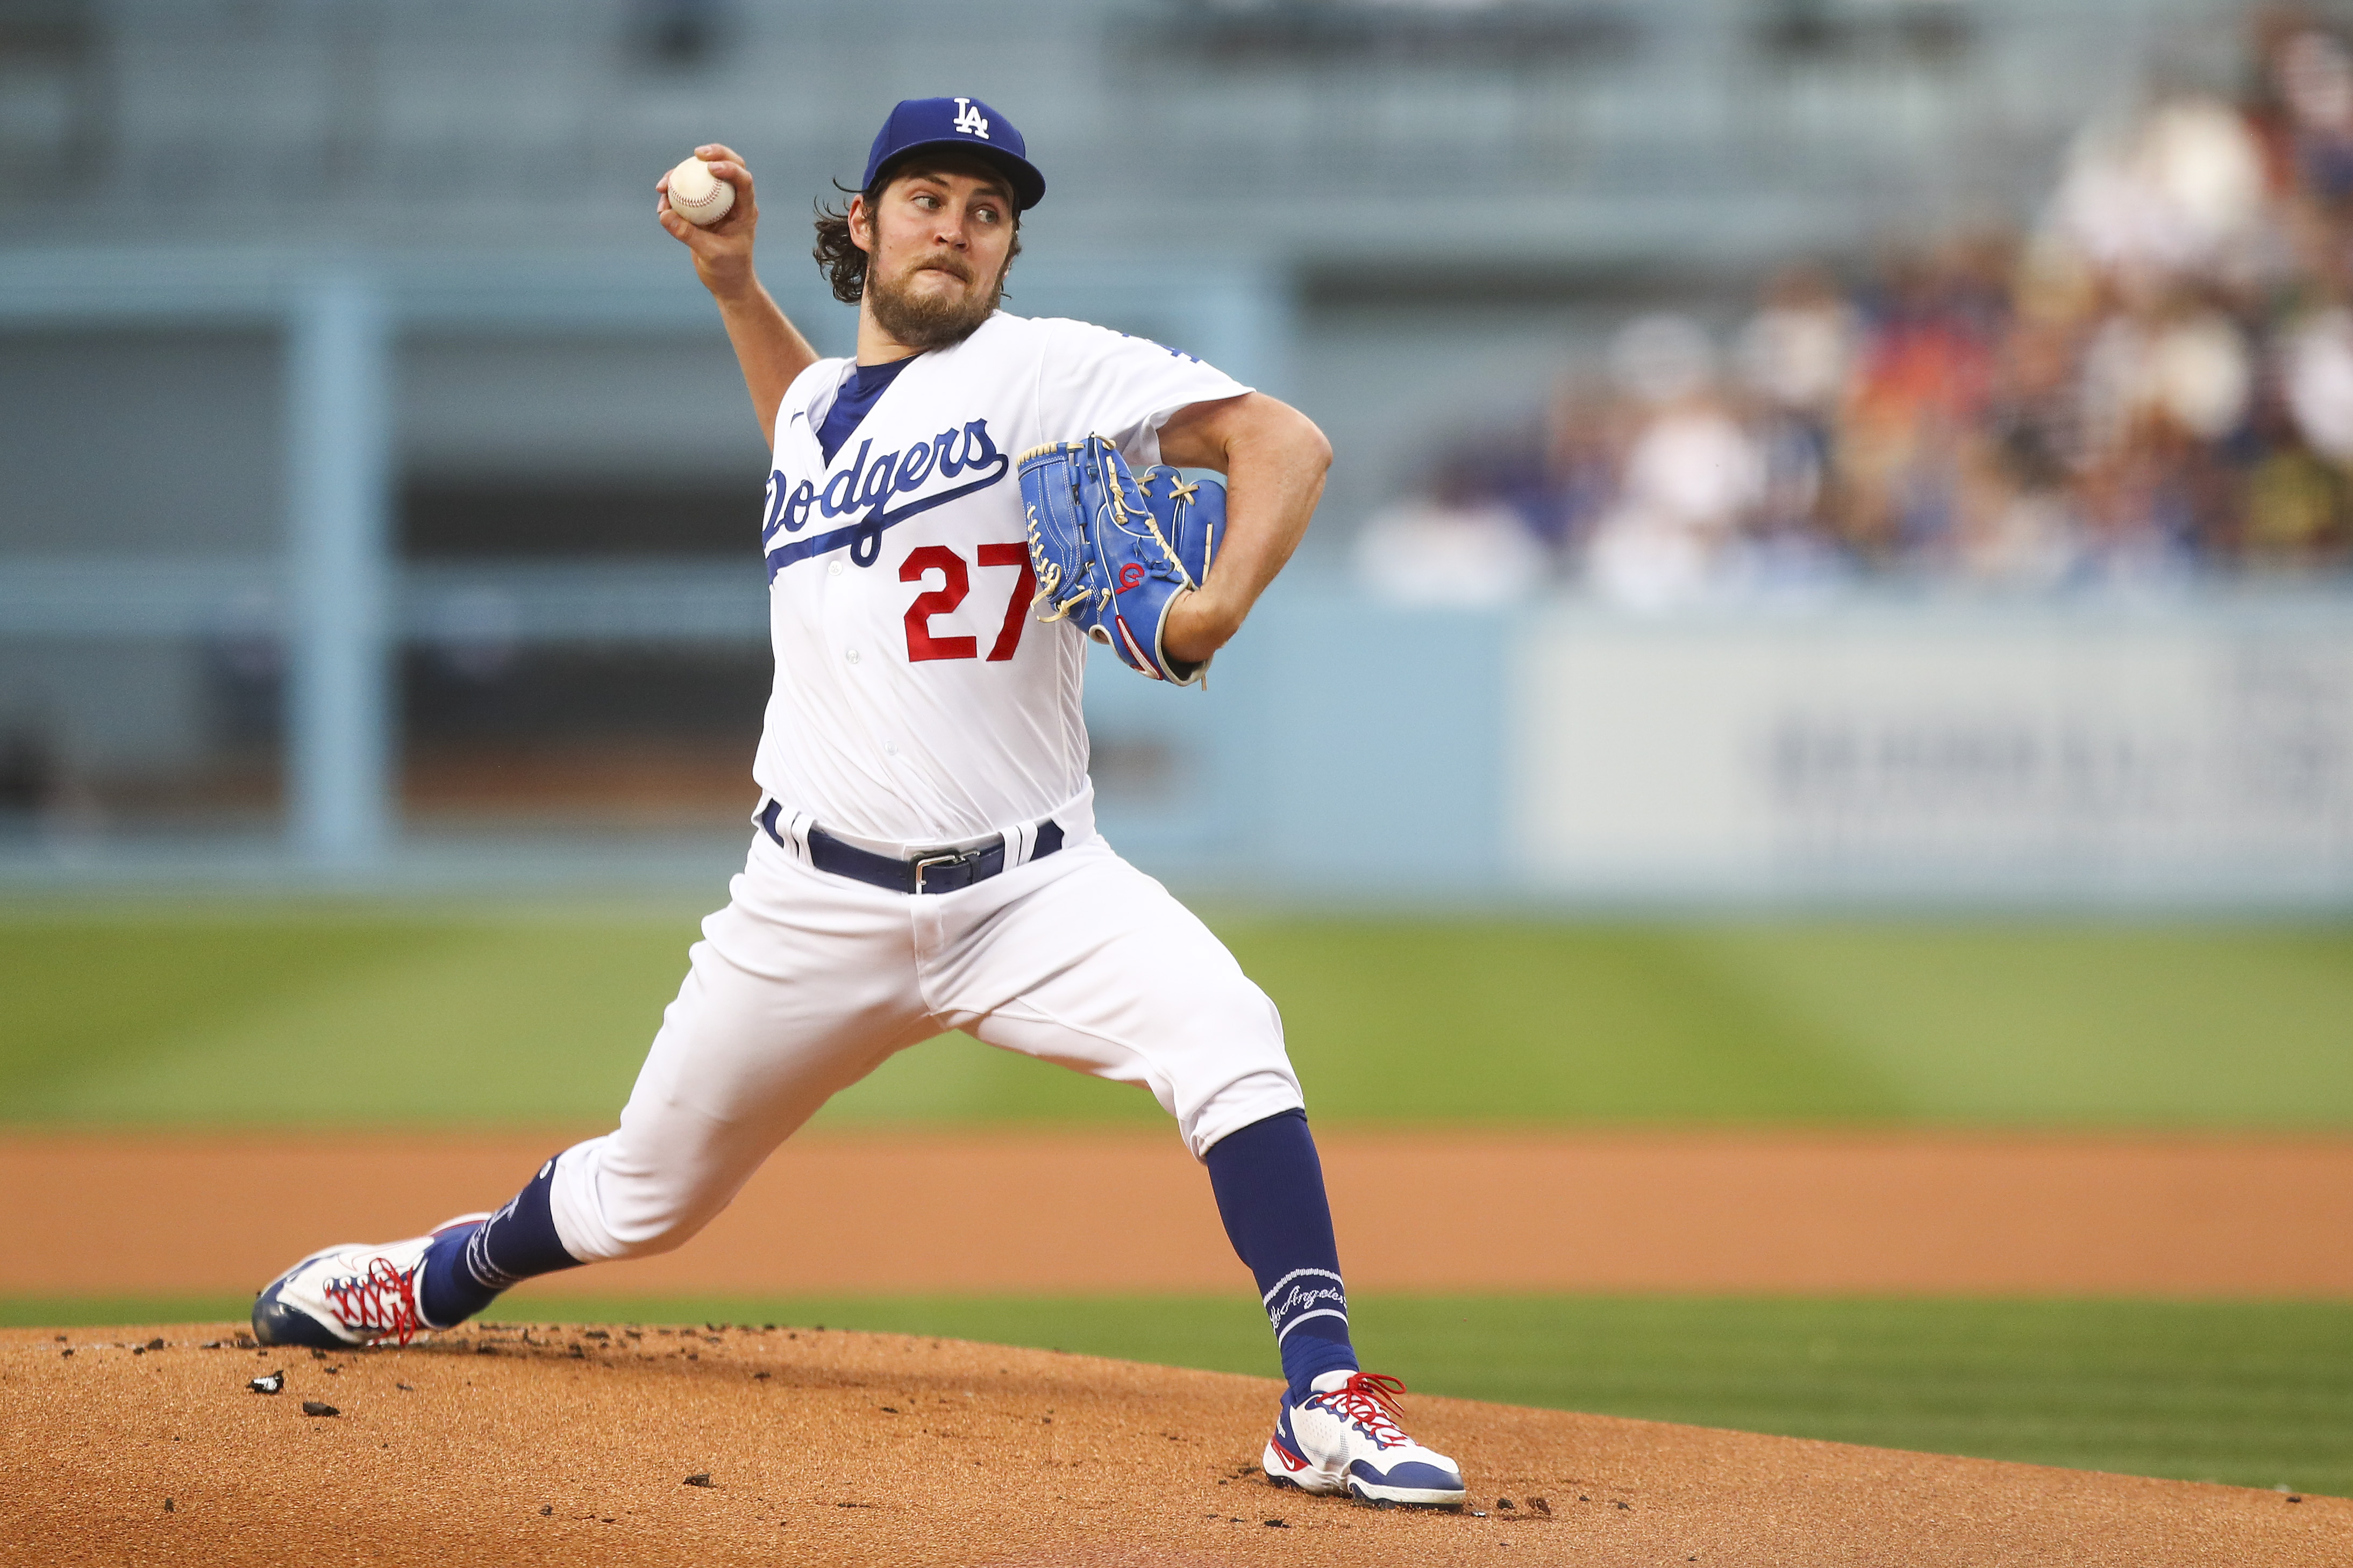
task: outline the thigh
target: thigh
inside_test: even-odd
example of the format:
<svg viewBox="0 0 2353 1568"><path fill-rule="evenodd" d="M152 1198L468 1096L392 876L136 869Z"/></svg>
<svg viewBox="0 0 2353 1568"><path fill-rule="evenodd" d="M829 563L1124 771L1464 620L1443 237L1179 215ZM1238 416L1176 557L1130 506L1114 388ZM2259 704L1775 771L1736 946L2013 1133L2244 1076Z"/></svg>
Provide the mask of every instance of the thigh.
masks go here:
<svg viewBox="0 0 2353 1568"><path fill-rule="evenodd" d="M559 1167L559 1229L567 1243L606 1258L677 1244L723 1208L768 1154L835 1092L863 1077L890 1054L933 1033L917 986L903 899L807 868L763 843L733 886L730 905L706 920L679 994L668 1008L615 1133L566 1154Z"/></svg>
<svg viewBox="0 0 2353 1568"><path fill-rule="evenodd" d="M994 904L939 910L937 952L919 939L919 959L937 1020L987 1042L1114 1080L1143 1085L1174 1118L1197 1157L1231 1131L1303 1103L1275 1006L1208 928L1159 884L1095 840L997 880L1015 882Z"/></svg>

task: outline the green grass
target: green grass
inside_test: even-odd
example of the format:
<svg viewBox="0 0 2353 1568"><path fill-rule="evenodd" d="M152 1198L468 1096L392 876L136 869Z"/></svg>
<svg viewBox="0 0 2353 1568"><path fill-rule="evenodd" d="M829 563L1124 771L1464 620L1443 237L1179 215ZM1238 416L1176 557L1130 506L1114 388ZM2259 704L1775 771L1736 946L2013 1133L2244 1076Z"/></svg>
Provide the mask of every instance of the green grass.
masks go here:
<svg viewBox="0 0 2353 1568"><path fill-rule="evenodd" d="M2353 927L1966 921L1583 923L1520 920L1350 920L1247 913L1212 922L1278 1004L1318 1122L1401 1125L1758 1123L2353 1130ZM619 1106L697 934L692 911L636 908L459 908L254 901L210 907L28 905L0 910L0 1124L468 1126L602 1122ZM2039 1462L2353 1494L2353 1304L1377 1297L1357 1303L1359 1336L1384 1366L1430 1392ZM1272 1365L1263 1321L1248 1299L1108 1300L982 1299L536 1301L527 1286L505 1310L640 1321L776 1321L931 1333L1265 1373ZM949 1037L902 1055L826 1110L834 1122L1156 1122L1149 1099ZM241 1318L245 1299L0 1300L0 1323L62 1325Z"/></svg>
<svg viewBox="0 0 2353 1568"><path fill-rule="evenodd" d="M1356 1335L1375 1363L1421 1392L2063 1466L2353 1496L2353 1304L1374 1296L1355 1303ZM1264 1319L1247 1297L1115 1299L533 1299L527 1288L491 1315L568 1321L777 1322L929 1334L1271 1375L1274 1363ZM0 1324L59 1325L240 1319L245 1298L161 1300L0 1300Z"/></svg>
<svg viewBox="0 0 2353 1568"><path fill-rule="evenodd" d="M1350 920L1253 913L1213 921L1249 970L1277 998L1314 1114L1325 1124L1746 1122L2307 1129L2353 1128L2353 926L2107 925L1985 921L1575 923L1524 920ZM620 1105L697 933L694 915L671 910L465 909L254 902L202 910L21 905L0 915L0 1122L54 1123L499 1125L602 1122ZM1149 1098L948 1037L903 1054L827 1110L834 1121L1156 1121Z"/></svg>

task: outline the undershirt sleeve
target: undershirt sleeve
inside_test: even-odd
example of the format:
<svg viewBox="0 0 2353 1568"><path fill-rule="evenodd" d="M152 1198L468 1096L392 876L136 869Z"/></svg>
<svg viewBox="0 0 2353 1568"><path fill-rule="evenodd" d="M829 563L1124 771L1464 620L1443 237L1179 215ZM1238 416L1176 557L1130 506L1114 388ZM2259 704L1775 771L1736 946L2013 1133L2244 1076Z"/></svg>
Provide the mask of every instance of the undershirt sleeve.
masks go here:
<svg viewBox="0 0 2353 1568"><path fill-rule="evenodd" d="M1055 320L1040 366L1039 407L1044 438L1063 442L1098 434L1113 438L1132 466L1148 466L1160 461L1158 430L1172 415L1191 405L1240 395L1253 390L1195 357L1155 342L1082 322Z"/></svg>

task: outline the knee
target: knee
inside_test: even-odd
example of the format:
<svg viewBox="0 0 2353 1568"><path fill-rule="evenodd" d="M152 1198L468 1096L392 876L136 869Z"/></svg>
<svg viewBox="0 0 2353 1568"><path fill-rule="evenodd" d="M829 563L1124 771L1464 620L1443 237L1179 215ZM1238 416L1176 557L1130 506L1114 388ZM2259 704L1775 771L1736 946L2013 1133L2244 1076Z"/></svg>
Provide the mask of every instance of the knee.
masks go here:
<svg viewBox="0 0 2353 1568"><path fill-rule="evenodd" d="M1236 1074L1204 1098L1198 1105L1179 1110L1180 1131L1196 1159L1206 1158L1208 1150L1230 1133L1288 1110L1303 1110L1303 1098L1294 1073L1278 1049L1274 1062Z"/></svg>

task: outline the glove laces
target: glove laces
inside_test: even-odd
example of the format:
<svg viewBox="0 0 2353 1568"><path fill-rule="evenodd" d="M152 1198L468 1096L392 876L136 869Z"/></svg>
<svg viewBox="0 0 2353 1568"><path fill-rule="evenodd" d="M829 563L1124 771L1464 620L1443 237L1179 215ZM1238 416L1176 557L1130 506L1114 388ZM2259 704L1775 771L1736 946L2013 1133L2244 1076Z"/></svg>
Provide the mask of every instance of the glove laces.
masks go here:
<svg viewBox="0 0 2353 1568"><path fill-rule="evenodd" d="M381 1255L372 1259L366 1275L326 1284L322 1291L343 1323L379 1342L389 1340L406 1347L424 1326L415 1296L416 1268L403 1271Z"/></svg>
<svg viewBox="0 0 2353 1568"><path fill-rule="evenodd" d="M1346 1418L1381 1447L1412 1442L1398 1425L1403 1412L1398 1396L1407 1390L1399 1378L1358 1371L1340 1388L1313 1396Z"/></svg>
<svg viewBox="0 0 2353 1568"><path fill-rule="evenodd" d="M1172 565L1185 588L1198 588L1176 551L1162 531L1148 504L1140 509L1131 508L1114 477L1116 470L1112 462L1103 463L1113 524L1133 536L1139 522L1157 547L1164 561ZM1091 443L1099 444L1103 454L1115 460L1118 450L1107 437L1097 436L1089 437ZM1193 487L1179 487L1178 499L1188 499ZM1145 494L1139 483L1139 495Z"/></svg>

